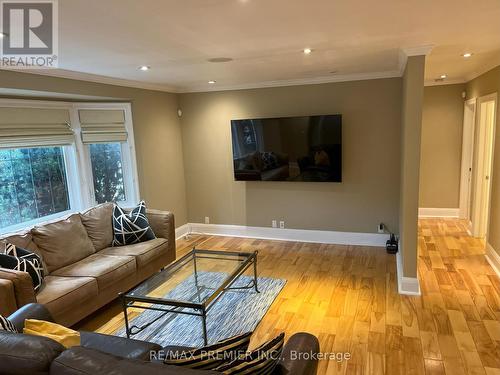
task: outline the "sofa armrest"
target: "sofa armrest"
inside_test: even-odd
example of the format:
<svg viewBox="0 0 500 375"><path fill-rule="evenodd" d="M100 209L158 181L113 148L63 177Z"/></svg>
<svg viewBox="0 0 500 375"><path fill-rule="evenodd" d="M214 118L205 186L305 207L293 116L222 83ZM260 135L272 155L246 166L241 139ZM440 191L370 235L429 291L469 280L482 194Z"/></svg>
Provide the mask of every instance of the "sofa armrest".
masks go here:
<svg viewBox="0 0 500 375"><path fill-rule="evenodd" d="M36 303L31 303L26 305L25 305L13 313L8 318L16 327L19 332L22 332L24 327L24 323L26 319L34 319L46 321L50 322L54 322L53 317L44 305Z"/></svg>
<svg viewBox="0 0 500 375"><path fill-rule="evenodd" d="M6 316L10 314L16 310L17 306L15 297L14 286L11 280L0 279L0 315Z"/></svg>
<svg viewBox="0 0 500 375"><path fill-rule="evenodd" d="M319 353L319 341L315 336L308 333L296 333L290 337L283 349L282 357L274 373L284 375L316 375L318 364L318 358L314 356Z"/></svg>
<svg viewBox="0 0 500 375"><path fill-rule="evenodd" d="M147 209L146 215L148 219L150 225L152 229L156 236L160 238L164 238L168 240L169 251L173 251L175 255L175 224L174 217L173 213L167 211L163 211L151 209Z"/></svg>
<svg viewBox="0 0 500 375"><path fill-rule="evenodd" d="M14 290L16 304L16 308L19 308L29 303L37 302L36 301L35 293L32 280L30 275L26 272L0 268L0 279L8 280L12 283Z"/></svg>

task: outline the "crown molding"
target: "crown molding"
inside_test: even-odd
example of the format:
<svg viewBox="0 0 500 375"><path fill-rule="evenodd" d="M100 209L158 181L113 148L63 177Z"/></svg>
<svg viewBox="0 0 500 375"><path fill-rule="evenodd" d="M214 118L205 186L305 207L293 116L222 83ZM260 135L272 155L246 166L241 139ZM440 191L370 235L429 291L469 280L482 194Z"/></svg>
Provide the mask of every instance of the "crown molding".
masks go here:
<svg viewBox="0 0 500 375"><path fill-rule="evenodd" d="M480 76L494 69L499 66L500 66L498 60L497 62L493 62L493 63L486 66L482 69L467 76L466 75L465 82L467 82L471 81Z"/></svg>
<svg viewBox="0 0 500 375"><path fill-rule="evenodd" d="M400 48L399 53L399 70L400 76L403 76L405 68L407 63L408 57L415 56L427 56L435 46L430 44L428 45L416 46L414 47Z"/></svg>
<svg viewBox="0 0 500 375"><path fill-rule="evenodd" d="M424 55L425 56L429 55L432 50L434 47L434 45L430 44L426 45L424 45L411 47L403 48L401 49L404 54L408 57L415 56L420 56Z"/></svg>
<svg viewBox="0 0 500 375"><path fill-rule="evenodd" d="M28 70L0 69L4 71L13 71L17 73L35 74L36 75L48 76L58 78L70 79L103 84L125 87L173 93L178 93L178 88L174 86L150 83L124 79L110 77L61 69L52 69Z"/></svg>
<svg viewBox="0 0 500 375"><path fill-rule="evenodd" d="M428 80L424 81L424 86L428 87L433 86L440 86L449 85L460 84L464 84L468 82L466 79L462 78L458 78L456 79L446 79L442 81Z"/></svg>
<svg viewBox="0 0 500 375"><path fill-rule="evenodd" d="M234 85L226 85L209 88L203 86L181 89L179 93L212 92L225 91L266 88L295 86L317 84L366 80L401 77L399 70L394 70L392 71L375 72L365 73L359 73L339 75L300 79L285 80L267 81L246 84Z"/></svg>

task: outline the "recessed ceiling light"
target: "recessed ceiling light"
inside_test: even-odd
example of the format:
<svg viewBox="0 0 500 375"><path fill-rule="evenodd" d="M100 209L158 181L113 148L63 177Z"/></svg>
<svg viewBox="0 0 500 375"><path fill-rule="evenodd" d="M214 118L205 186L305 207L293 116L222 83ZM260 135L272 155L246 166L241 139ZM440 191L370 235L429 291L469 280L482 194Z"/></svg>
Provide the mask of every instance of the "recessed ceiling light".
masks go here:
<svg viewBox="0 0 500 375"><path fill-rule="evenodd" d="M210 80L209 79L208 84L214 84L217 82L214 80Z"/></svg>
<svg viewBox="0 0 500 375"><path fill-rule="evenodd" d="M305 48L303 51L304 55L305 53L306 55L311 54L312 50L311 48Z"/></svg>
<svg viewBox="0 0 500 375"><path fill-rule="evenodd" d="M439 77L442 79L446 79L447 77L447 75L445 74L443 74Z"/></svg>
<svg viewBox="0 0 500 375"><path fill-rule="evenodd" d="M468 58L472 56L474 54L470 53L465 53L462 55L464 58Z"/></svg>
<svg viewBox="0 0 500 375"><path fill-rule="evenodd" d="M151 69L150 66L142 65L144 66L140 66L138 69L142 71L147 71Z"/></svg>

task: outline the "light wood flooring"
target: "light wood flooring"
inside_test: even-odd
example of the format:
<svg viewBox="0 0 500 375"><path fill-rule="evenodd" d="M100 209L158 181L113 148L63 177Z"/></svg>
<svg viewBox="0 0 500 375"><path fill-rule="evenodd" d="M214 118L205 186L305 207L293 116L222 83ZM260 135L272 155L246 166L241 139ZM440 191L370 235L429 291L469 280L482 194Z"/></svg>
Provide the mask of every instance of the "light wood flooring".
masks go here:
<svg viewBox="0 0 500 375"><path fill-rule="evenodd" d="M318 374L500 374L500 280L485 260L482 242L467 235L464 222L453 219L426 219L419 222L419 273L422 295L417 297L398 295L395 257L387 254L383 248L302 243L210 236L192 236L187 240L178 241L178 257L193 247L224 250L259 251L258 275L288 279L287 283L255 331L251 345L255 346L283 331L288 335L302 331L313 333L319 338L322 352L350 352L352 359L342 362L320 361ZM79 325L79 329L94 330L103 333L111 333L124 324L120 304L115 302L102 309Z"/></svg>

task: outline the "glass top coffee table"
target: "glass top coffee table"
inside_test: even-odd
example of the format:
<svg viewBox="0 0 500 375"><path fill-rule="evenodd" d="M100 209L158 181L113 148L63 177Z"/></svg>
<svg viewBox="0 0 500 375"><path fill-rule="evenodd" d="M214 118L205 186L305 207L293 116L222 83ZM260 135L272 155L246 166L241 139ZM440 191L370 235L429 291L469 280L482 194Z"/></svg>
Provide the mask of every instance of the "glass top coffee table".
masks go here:
<svg viewBox="0 0 500 375"><path fill-rule="evenodd" d="M257 252L234 252L210 250L205 250L193 248L190 252L177 260L130 291L121 295L124 313L126 334L128 338L142 331L155 322L170 313L192 315L201 317L203 338L206 346L208 342L206 321L208 312L225 292L232 289L254 289L258 294L257 277ZM128 312L129 308L158 311L163 312L153 320L141 326L130 325ZM235 287L234 282L253 265L253 279L248 285Z"/></svg>

